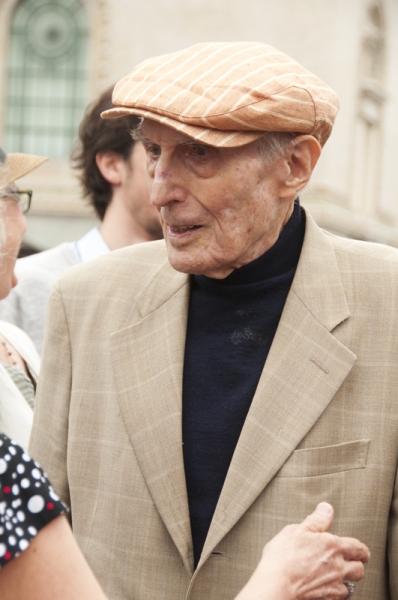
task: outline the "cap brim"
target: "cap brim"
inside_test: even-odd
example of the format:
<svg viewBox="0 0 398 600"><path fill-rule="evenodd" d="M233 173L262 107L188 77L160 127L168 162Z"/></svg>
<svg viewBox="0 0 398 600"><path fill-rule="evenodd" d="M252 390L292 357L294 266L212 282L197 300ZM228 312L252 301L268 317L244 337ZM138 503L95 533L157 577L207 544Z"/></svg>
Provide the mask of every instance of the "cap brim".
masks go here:
<svg viewBox="0 0 398 600"><path fill-rule="evenodd" d="M201 127L180 122L169 117L145 110L137 108L116 107L101 113L101 118L108 119L120 118L129 115L135 115L158 122L177 131L186 136L208 145L218 147L237 147L246 145L262 137L267 132L263 131L227 131Z"/></svg>
<svg viewBox="0 0 398 600"><path fill-rule="evenodd" d="M20 178L26 175L48 159L47 157L21 153L11 153L7 155L6 160L0 168L0 188L4 188Z"/></svg>

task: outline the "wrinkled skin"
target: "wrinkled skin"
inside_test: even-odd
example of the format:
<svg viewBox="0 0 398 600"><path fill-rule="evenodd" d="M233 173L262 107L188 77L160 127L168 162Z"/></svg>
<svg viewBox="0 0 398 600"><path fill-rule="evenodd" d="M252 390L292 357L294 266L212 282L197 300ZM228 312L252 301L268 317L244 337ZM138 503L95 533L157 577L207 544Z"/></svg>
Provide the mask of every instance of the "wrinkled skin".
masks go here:
<svg viewBox="0 0 398 600"><path fill-rule="evenodd" d="M1 211L1 217L4 223L4 238L0 253L1 258L0 273L0 299L4 299L9 294L11 290L17 283L17 279L14 272L14 268L21 244L23 236L26 231L26 219L13 195L18 189L15 184L12 184L5 189L0 191L0 201L2 202Z"/></svg>
<svg viewBox="0 0 398 600"><path fill-rule="evenodd" d="M313 514L306 518L300 525L288 525L264 547L260 563L248 583L234 600L342 600L348 597L347 587L341 582L346 581L359 581L364 575L364 565L370 558L369 551L365 545L353 538L342 538L326 532L333 520L333 509L328 503L321 503Z"/></svg>
<svg viewBox="0 0 398 600"><path fill-rule="evenodd" d="M186 273L200 274L219 279L225 278L234 270L252 261L269 249L277 240L293 209L293 203L299 191L308 181L320 152L320 146L313 136L300 136L289 156L283 156L268 166L261 155L256 142L237 148L217 148L198 143L164 125L145 119L135 137L143 142L147 155L147 170L151 203L158 209L162 222L169 260L174 269Z"/></svg>

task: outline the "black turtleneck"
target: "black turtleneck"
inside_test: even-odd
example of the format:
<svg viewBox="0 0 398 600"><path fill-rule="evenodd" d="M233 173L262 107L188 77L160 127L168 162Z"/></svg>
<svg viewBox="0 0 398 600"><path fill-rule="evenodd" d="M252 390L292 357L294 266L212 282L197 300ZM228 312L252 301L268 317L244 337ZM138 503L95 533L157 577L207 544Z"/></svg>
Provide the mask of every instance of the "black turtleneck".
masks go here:
<svg viewBox="0 0 398 600"><path fill-rule="evenodd" d="M200 275L192 277L186 341L183 380L183 452L194 549L195 565L198 563L207 534L235 448L267 358L298 263L305 231L305 215L296 201L293 213L274 246L252 262L234 271L226 279L219 280Z"/></svg>

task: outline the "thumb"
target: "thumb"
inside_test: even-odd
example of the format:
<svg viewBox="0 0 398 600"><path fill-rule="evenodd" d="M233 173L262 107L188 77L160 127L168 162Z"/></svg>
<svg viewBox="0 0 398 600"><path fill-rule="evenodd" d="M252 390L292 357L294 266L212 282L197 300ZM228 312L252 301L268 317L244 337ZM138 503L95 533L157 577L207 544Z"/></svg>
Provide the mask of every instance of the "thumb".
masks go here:
<svg viewBox="0 0 398 600"><path fill-rule="evenodd" d="M334 514L333 508L330 504L325 502L321 502L316 508L314 512L310 515L302 522L302 526L308 531L316 533L317 532L321 533L327 531L331 525L333 520Z"/></svg>

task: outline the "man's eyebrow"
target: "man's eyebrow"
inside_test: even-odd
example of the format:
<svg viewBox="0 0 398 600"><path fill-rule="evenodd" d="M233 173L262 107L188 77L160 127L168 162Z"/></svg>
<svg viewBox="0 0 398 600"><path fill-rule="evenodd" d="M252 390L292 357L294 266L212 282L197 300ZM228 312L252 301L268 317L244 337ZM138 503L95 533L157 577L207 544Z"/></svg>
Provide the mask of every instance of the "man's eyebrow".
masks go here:
<svg viewBox="0 0 398 600"><path fill-rule="evenodd" d="M153 144L154 142L145 136L140 127L138 127L130 131L131 135L136 142L140 142L147 145ZM208 145L189 137L185 136L181 136L181 138L176 140L176 144L180 145L193 146L208 146Z"/></svg>
<svg viewBox="0 0 398 600"><path fill-rule="evenodd" d="M134 141L143 143L144 144L148 144L152 143L144 134L139 127L136 128L131 130L130 133Z"/></svg>

